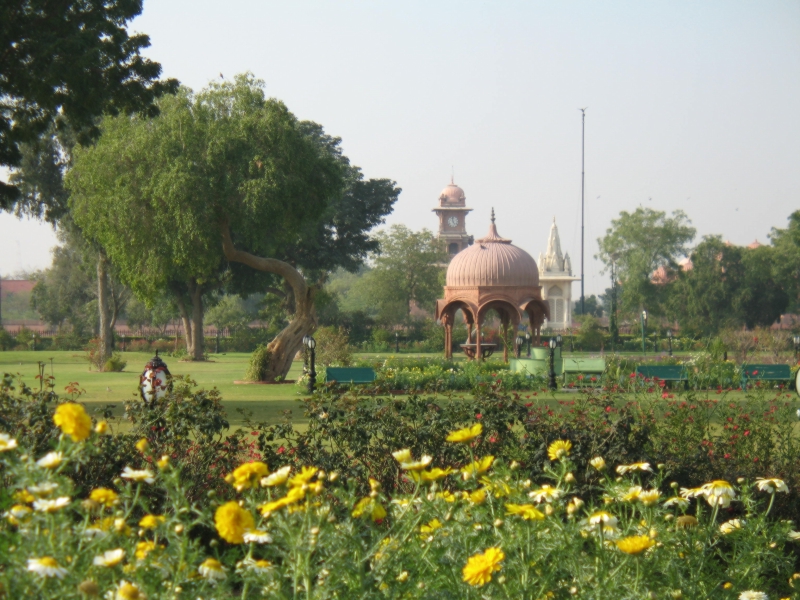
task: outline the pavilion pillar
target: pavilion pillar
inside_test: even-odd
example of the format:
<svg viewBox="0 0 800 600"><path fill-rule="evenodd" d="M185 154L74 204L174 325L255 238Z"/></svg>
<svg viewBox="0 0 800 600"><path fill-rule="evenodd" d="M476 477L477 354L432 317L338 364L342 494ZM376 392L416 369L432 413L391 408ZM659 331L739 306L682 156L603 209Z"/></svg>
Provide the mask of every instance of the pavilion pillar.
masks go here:
<svg viewBox="0 0 800 600"><path fill-rule="evenodd" d="M479 318L476 323L476 339L475 358L478 362L483 360L481 344L481 338L482 340L481 331L481 322Z"/></svg>
<svg viewBox="0 0 800 600"><path fill-rule="evenodd" d="M506 364L509 360L508 353L508 322L504 321L502 325L503 327L503 339L504 341L503 346L504 350L503 355L503 359Z"/></svg>

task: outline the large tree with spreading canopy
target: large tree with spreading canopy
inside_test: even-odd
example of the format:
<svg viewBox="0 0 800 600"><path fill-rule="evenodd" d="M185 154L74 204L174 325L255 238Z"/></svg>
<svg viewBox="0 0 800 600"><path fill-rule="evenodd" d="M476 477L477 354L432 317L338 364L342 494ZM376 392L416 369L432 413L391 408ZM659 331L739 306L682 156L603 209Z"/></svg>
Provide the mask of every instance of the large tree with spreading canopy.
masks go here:
<svg viewBox="0 0 800 600"><path fill-rule="evenodd" d="M260 373L265 381L285 376L304 336L317 326L313 295L327 272L340 266L354 270L378 244L367 233L389 213L400 191L391 180L366 180L341 152L339 139L328 136L318 124L298 120L282 102L264 97L262 82L243 74L233 81L213 84L196 95L187 89L159 101L160 114L157 118L125 117L105 118L101 137L93 147L76 150L68 182L73 217L87 236L101 245L123 279L141 299L156 298L164 289L170 290L181 312L188 350L196 360L203 357L203 296L222 287L237 294L268 290L285 297L293 319L267 347Z"/></svg>

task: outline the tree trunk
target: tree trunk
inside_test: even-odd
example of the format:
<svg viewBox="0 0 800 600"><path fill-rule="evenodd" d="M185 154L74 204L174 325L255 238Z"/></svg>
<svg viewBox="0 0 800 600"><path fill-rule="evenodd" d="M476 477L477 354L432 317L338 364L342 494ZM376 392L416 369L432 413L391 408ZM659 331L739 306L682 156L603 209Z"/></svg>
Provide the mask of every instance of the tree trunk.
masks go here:
<svg viewBox="0 0 800 600"><path fill-rule="evenodd" d="M188 352L195 362L204 360L203 304L202 295L203 291L201 285L191 282L189 287L192 301L192 320L191 324L192 330L192 349Z"/></svg>
<svg viewBox="0 0 800 600"><path fill-rule="evenodd" d="M267 346L268 360L262 371L262 380L270 382L279 378L285 378L291 367L294 356L301 349L303 336L311 334L316 328L317 320L314 302L315 288L307 284L302 274L288 263L275 259L259 257L234 248L227 223L222 223L221 230L224 254L227 260L244 264L257 270L276 274L284 278L293 291L295 310L291 321Z"/></svg>
<svg viewBox="0 0 800 600"><path fill-rule="evenodd" d="M113 355L113 325L110 313L109 300L109 286L107 268L107 258L101 253L98 258L97 268L98 290L98 300L99 322L100 346L99 350L104 364Z"/></svg>
<svg viewBox="0 0 800 600"><path fill-rule="evenodd" d="M176 303L178 307L184 334L184 338L187 351L190 355L193 355L194 348L193 339L193 330L190 316L183 298L180 292L176 292Z"/></svg>

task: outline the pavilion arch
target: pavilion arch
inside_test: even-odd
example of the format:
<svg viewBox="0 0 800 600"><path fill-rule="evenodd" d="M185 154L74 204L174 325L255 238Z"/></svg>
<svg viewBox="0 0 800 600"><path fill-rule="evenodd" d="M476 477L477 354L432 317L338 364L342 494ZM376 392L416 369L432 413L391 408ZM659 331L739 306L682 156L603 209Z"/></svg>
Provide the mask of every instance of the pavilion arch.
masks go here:
<svg viewBox="0 0 800 600"><path fill-rule="evenodd" d="M510 325L515 331L524 318L524 311L528 312L532 334L537 344L540 340L541 326L550 311L542 297L537 264L533 258L525 251L511 244L511 240L500 237L496 229L493 210L492 219L488 235L457 254L448 265L444 299L437 300L435 314L445 327L445 358L452 358L452 328L455 312L459 309L463 310L469 333L468 355L483 360L481 327L488 311L495 310L499 315L506 335ZM504 360L508 360L508 348L504 347ZM475 330L474 343L472 336L473 326Z"/></svg>

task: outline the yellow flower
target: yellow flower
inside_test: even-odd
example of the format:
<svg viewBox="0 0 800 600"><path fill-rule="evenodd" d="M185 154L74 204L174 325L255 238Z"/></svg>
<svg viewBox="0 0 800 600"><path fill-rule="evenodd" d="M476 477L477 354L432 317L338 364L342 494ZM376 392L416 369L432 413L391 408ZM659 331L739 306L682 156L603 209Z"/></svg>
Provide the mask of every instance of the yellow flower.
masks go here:
<svg viewBox="0 0 800 600"><path fill-rule="evenodd" d="M23 503L32 503L36 498L27 490L24 489L15 491L12 495L12 497L16 502Z"/></svg>
<svg viewBox="0 0 800 600"><path fill-rule="evenodd" d="M170 459L168 455L164 455L156 462L157 466L160 470L164 470L168 467L170 463Z"/></svg>
<svg viewBox="0 0 800 600"><path fill-rule="evenodd" d="M616 517L605 511L598 511L589 516L588 521L591 525L596 525L600 524L607 525L612 527L616 527L618 520Z"/></svg>
<svg viewBox="0 0 800 600"><path fill-rule="evenodd" d="M19 504L12 506L7 512L2 515L13 525L19 525L22 520L29 516L32 511L29 507Z"/></svg>
<svg viewBox="0 0 800 600"><path fill-rule="evenodd" d="M89 497L93 501L108 508L113 506L119 502L118 495L115 491L105 488L99 488L92 490Z"/></svg>
<svg viewBox="0 0 800 600"><path fill-rule="evenodd" d="M139 526L144 529L154 529L158 527L158 525L165 522L165 518L164 516L148 514L143 517L139 522Z"/></svg>
<svg viewBox="0 0 800 600"><path fill-rule="evenodd" d="M649 536L642 535L640 536L632 536L621 539L616 542L617 547L623 552L627 554L638 554L656 545L656 542L652 540Z"/></svg>
<svg viewBox="0 0 800 600"><path fill-rule="evenodd" d="M8 434L0 433L0 452L10 451L17 448L17 443L16 439L11 438Z"/></svg>
<svg viewBox="0 0 800 600"><path fill-rule="evenodd" d="M450 491L444 490L444 491L435 493L435 498L442 499L447 502L451 503L455 502L456 498Z"/></svg>
<svg viewBox="0 0 800 600"><path fill-rule="evenodd" d="M64 434L69 435L74 442L80 442L88 438L92 429L91 419L85 410L83 406L75 403L66 403L58 406L55 411L53 418L54 424L59 427Z"/></svg>
<svg viewBox="0 0 800 600"><path fill-rule="evenodd" d="M774 478L758 478L756 481L757 486L760 491L765 491L769 493L781 492L788 493L789 491L788 487L783 480Z"/></svg>
<svg viewBox="0 0 800 600"><path fill-rule="evenodd" d="M300 472L293 477L287 482L290 487L299 487L305 485L315 476L318 471L317 467L303 467Z"/></svg>
<svg viewBox="0 0 800 600"><path fill-rule="evenodd" d="M428 523L424 525L420 526L420 532L424 534L428 534L432 533L436 530L443 527L442 523L437 519L433 519Z"/></svg>
<svg viewBox="0 0 800 600"><path fill-rule="evenodd" d="M724 535L727 535L737 530L742 529L744 525L744 521L737 519L732 519L721 524L719 528L721 533Z"/></svg>
<svg viewBox="0 0 800 600"><path fill-rule="evenodd" d="M255 524L252 514L248 511L242 508L233 500L222 505L216 510L215 517L215 526L220 537L226 541L233 544L239 544L243 543L243 536L246 531L254 528Z"/></svg>
<svg viewBox="0 0 800 600"><path fill-rule="evenodd" d="M137 543L135 553L135 557L139 560L144 560L150 552L154 551L158 548L162 548L164 546L157 546L155 541L151 541L141 541Z"/></svg>
<svg viewBox="0 0 800 600"><path fill-rule="evenodd" d="M262 515L273 512L301 500L305 497L305 492L302 487L294 487L290 489L285 497L262 505L258 507Z"/></svg>
<svg viewBox="0 0 800 600"><path fill-rule="evenodd" d="M100 420L96 425L94 429L97 434L101 435L105 434L108 430L108 425L107 421L104 420Z"/></svg>
<svg viewBox="0 0 800 600"><path fill-rule="evenodd" d="M468 479L485 472L490 468L494 460L494 456L490 455L479 459L463 468L462 472L464 479Z"/></svg>
<svg viewBox="0 0 800 600"><path fill-rule="evenodd" d="M558 499L564 492L558 488L555 488L547 484L540 486L539 489L529 492L528 496L533 499L538 503L547 502L551 502Z"/></svg>
<svg viewBox="0 0 800 600"><path fill-rule="evenodd" d="M268 476L261 479L260 483L262 487L272 487L281 485L287 481L291 470L291 466L284 466Z"/></svg>
<svg viewBox="0 0 800 600"><path fill-rule="evenodd" d="M628 492L623 495L621 499L626 502L634 502L639 499L639 497L642 492L642 488L639 486L634 486L629 488Z"/></svg>
<svg viewBox="0 0 800 600"><path fill-rule="evenodd" d="M146 596L136 584L122 580L117 588L116 592L113 596L113 600L146 600Z"/></svg>
<svg viewBox="0 0 800 600"><path fill-rule="evenodd" d="M405 470L414 471L419 471L425 469L432 461L432 457L427 455L422 456L418 462L414 460L409 449L403 449L392 453L393 457L400 463L400 468Z"/></svg>
<svg viewBox="0 0 800 600"><path fill-rule="evenodd" d="M108 551L100 555L94 557L93 562L94 566L99 566L112 567L117 565L124 559L125 553L124 549L119 548L117 549Z"/></svg>
<svg viewBox="0 0 800 600"><path fill-rule="evenodd" d="M517 504L504 504L508 515L519 515L525 520L541 520L545 519L545 515L534 506L531 504L525 504L521 505Z"/></svg>
<svg viewBox="0 0 800 600"><path fill-rule="evenodd" d="M474 504L481 504L485 501L486 497L486 488L481 488L470 493L466 494L467 499Z"/></svg>
<svg viewBox="0 0 800 600"><path fill-rule="evenodd" d="M556 440L548 446L548 456L551 461L555 461L567 456L569 456L572 445L569 440Z"/></svg>
<svg viewBox="0 0 800 600"><path fill-rule="evenodd" d="M411 471L412 478L416 481L429 482L436 481L449 475L453 472L453 469L449 467L445 469L435 468L422 471Z"/></svg>
<svg viewBox="0 0 800 600"><path fill-rule="evenodd" d="M652 472L652 469L649 463L645 462L638 463L634 463L629 465L619 465L616 470L620 475L623 475L630 471L634 471L639 470L644 471L648 471Z"/></svg>
<svg viewBox="0 0 800 600"><path fill-rule="evenodd" d="M597 470L602 472L606 467L605 461L602 457L598 456L590 460L589 464Z"/></svg>
<svg viewBox="0 0 800 600"><path fill-rule="evenodd" d="M135 446L137 450L141 453L146 453L149 448L149 443L147 439L146 438L142 438L136 442Z"/></svg>
<svg viewBox="0 0 800 600"><path fill-rule="evenodd" d="M469 427L451 432L447 435L446 441L451 442L468 442L479 436L483 432L483 427L481 423L476 423Z"/></svg>
<svg viewBox="0 0 800 600"><path fill-rule="evenodd" d="M490 547L482 554L477 554L469 558L462 571L464 581L473 586L481 587L492 580L492 573L498 571L502 568L500 562L506 557L500 548Z"/></svg>
<svg viewBox="0 0 800 600"><path fill-rule="evenodd" d="M351 514L355 518L368 514L374 522L378 522L384 519L387 514L385 508L377 501L369 497L365 497L358 501Z"/></svg>
<svg viewBox="0 0 800 600"><path fill-rule="evenodd" d="M236 468L231 475L233 479L232 484L237 491L241 491L252 487L256 487L259 479L267 475L269 471L267 467L263 462L253 461L254 462L245 463Z"/></svg>

